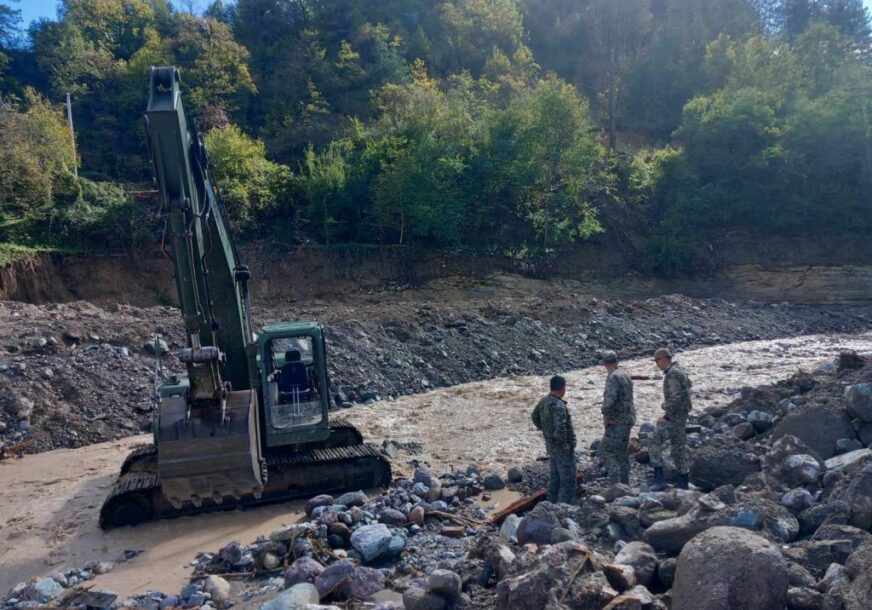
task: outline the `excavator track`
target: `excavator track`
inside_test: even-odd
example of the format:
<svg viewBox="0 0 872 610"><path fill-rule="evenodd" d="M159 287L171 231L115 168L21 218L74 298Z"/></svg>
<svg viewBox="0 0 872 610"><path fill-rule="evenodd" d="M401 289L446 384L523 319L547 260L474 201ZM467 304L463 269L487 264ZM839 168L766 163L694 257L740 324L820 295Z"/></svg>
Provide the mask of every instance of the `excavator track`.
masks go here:
<svg viewBox="0 0 872 610"><path fill-rule="evenodd" d="M268 476L263 495L259 498L249 495L240 499L226 498L218 503L205 499L199 508L187 502L180 508L173 507L163 495L157 469L157 450L152 444L135 448L122 465L122 473L105 500L100 513L100 527L106 529L121 526L137 524L152 520L278 502L325 493L331 493L385 486L391 481L391 465L378 447L358 442L348 445L329 446L338 442L361 438L358 430L342 420L331 423L331 439L324 443L328 445L303 451L270 454L264 459Z"/></svg>

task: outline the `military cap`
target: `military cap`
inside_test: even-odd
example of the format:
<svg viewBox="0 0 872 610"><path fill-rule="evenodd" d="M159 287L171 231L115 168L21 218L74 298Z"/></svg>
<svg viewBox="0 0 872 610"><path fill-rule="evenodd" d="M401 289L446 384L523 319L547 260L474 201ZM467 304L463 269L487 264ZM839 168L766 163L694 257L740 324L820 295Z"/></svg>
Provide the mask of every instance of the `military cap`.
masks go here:
<svg viewBox="0 0 872 610"><path fill-rule="evenodd" d="M602 364L610 364L617 363L618 359L617 355L614 351L610 350L603 350L600 355Z"/></svg>
<svg viewBox="0 0 872 610"><path fill-rule="evenodd" d="M672 359L672 355L671 351L667 348L663 347L656 350L654 354L654 360L658 360L664 358Z"/></svg>

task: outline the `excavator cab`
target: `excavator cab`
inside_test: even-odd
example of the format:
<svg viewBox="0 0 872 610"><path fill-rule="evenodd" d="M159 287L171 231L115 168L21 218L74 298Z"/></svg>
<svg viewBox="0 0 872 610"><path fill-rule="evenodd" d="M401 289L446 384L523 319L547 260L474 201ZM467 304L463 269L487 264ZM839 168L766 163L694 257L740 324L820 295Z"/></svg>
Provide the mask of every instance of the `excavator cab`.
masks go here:
<svg viewBox="0 0 872 610"><path fill-rule="evenodd" d="M329 386L326 363L326 346L322 328L317 322L296 322L270 325L263 328L258 340L261 380L263 395L264 447L269 448L323 441L330 436L328 416L329 404Z"/></svg>

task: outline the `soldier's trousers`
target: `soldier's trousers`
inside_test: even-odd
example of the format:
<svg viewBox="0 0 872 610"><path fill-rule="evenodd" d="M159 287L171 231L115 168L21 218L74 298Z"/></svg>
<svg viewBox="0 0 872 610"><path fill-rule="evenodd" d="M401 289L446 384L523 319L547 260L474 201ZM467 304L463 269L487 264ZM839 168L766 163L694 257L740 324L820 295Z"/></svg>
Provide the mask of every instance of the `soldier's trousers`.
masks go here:
<svg viewBox="0 0 872 610"><path fill-rule="evenodd" d="M632 425L628 424L611 424L605 430L601 444L601 457L603 461L611 483L629 483L630 464L629 459L629 442Z"/></svg>
<svg viewBox="0 0 872 610"><path fill-rule="evenodd" d="M686 435L686 417L678 419L671 419L656 427L649 440L649 453L652 466L663 467L663 452L668 442L672 459L679 474L688 474Z"/></svg>
<svg viewBox="0 0 872 610"><path fill-rule="evenodd" d="M568 450L563 447L558 447L549 442L547 446L550 469L547 500L551 502L574 504L576 499L576 484L577 470L575 452Z"/></svg>

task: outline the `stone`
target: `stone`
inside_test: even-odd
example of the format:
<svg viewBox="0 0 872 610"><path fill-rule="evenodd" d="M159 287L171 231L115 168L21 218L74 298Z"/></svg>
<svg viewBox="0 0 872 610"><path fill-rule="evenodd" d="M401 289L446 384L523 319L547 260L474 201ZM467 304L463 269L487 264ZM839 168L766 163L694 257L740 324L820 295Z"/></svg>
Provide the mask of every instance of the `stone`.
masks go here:
<svg viewBox="0 0 872 610"><path fill-rule="evenodd" d="M748 413L747 422L753 425L754 430L759 433L762 433L767 431L773 426L774 416L771 414L764 411L755 410Z"/></svg>
<svg viewBox="0 0 872 610"><path fill-rule="evenodd" d="M687 543L679 556L672 593L672 610L783 610L787 600L788 578L787 566L777 547L762 537L742 529L731 527L715 527L700 534Z"/></svg>
<svg viewBox="0 0 872 610"><path fill-rule="evenodd" d="M795 512L799 512L808 508L814 504L814 497L810 492L803 488L797 488L788 492L782 496L781 503L782 505Z"/></svg>
<svg viewBox="0 0 872 610"><path fill-rule="evenodd" d="M636 610L659 608L664 606L655 606L655 599L645 587L641 586L637 586L632 589L616 597L603 608L603 610Z"/></svg>
<svg viewBox="0 0 872 610"><path fill-rule="evenodd" d="M445 610L447 607L447 600L439 595L417 587L409 587L403 594L403 603L405 610Z"/></svg>
<svg viewBox="0 0 872 610"><path fill-rule="evenodd" d="M604 574L611 585L619 592L623 592L633 588L636 584L636 576L633 568L627 565L619 564L607 564L604 569Z"/></svg>
<svg viewBox="0 0 872 610"><path fill-rule="evenodd" d="M393 535L387 549L383 556L383 557L390 558L395 558L400 556L405 548L406 544L406 539L399 535Z"/></svg>
<svg viewBox="0 0 872 610"><path fill-rule="evenodd" d="M358 566L354 570L348 583L342 588L344 596L349 599L364 600L368 600L375 594L384 589L385 583L385 575L379 570L373 568L362 566Z"/></svg>
<svg viewBox="0 0 872 610"><path fill-rule="evenodd" d="M822 579L817 585L818 590L824 593L834 586L838 581L848 579L848 574L846 568L842 565L838 563L831 563L828 567Z"/></svg>
<svg viewBox="0 0 872 610"><path fill-rule="evenodd" d="M859 419L864 422L868 423L872 422L872 384L866 383L855 384L845 388L843 395L846 405L846 411L851 417Z"/></svg>
<svg viewBox="0 0 872 610"><path fill-rule="evenodd" d="M518 527L521 521L520 517L514 514L510 514L506 518L500 528L500 535L507 541L517 543L518 541Z"/></svg>
<svg viewBox="0 0 872 610"><path fill-rule="evenodd" d="M510 483L517 483L522 482L524 477L522 472L519 468L515 467L511 467L508 471L507 478Z"/></svg>
<svg viewBox="0 0 872 610"><path fill-rule="evenodd" d="M755 434L755 428L752 423L747 422L743 422L733 427L732 432L735 437L744 440L751 439Z"/></svg>
<svg viewBox="0 0 872 610"><path fill-rule="evenodd" d="M579 538L575 533L565 528L559 527L552 530L551 535L551 544L558 544L561 542L576 540Z"/></svg>
<svg viewBox="0 0 872 610"><path fill-rule="evenodd" d="M354 562L348 559L341 559L325 567L321 573L315 578L314 585L319 595L319 599L323 597L327 597L331 592L338 593L342 596L346 590L347 581L351 579L357 566ZM346 581L344 585L342 581Z"/></svg>
<svg viewBox="0 0 872 610"><path fill-rule="evenodd" d="M656 549L676 554L691 538L712 527L725 526L764 532L778 541L789 542L799 534L799 523L793 515L780 505L761 497L746 497L742 501L715 512L703 512L698 506L680 516L655 523L645 531L642 539Z"/></svg>
<svg viewBox="0 0 872 610"><path fill-rule="evenodd" d="M866 447L872 447L872 423L865 423L860 426L858 432L858 437L862 444Z"/></svg>
<svg viewBox="0 0 872 610"><path fill-rule="evenodd" d="M815 484L820 476L824 469L823 465L813 456L805 454L798 454L787 457L782 464L783 471L787 474L789 482L793 484L804 485Z"/></svg>
<svg viewBox="0 0 872 610"><path fill-rule="evenodd" d="M365 562L370 562L376 559L388 549L392 536L390 531L384 524L363 525L352 532L351 543L354 548L361 556Z"/></svg>
<svg viewBox="0 0 872 610"><path fill-rule="evenodd" d="M740 485L749 475L760 471L760 463L758 458L754 455L742 450L741 447L727 446L713 443L692 452L689 468L689 480L696 486L704 490L709 491L726 484Z"/></svg>
<svg viewBox="0 0 872 610"><path fill-rule="evenodd" d="M261 564L265 570L271 571L281 566L281 560L275 553L271 552L267 552L262 555L261 560Z"/></svg>
<svg viewBox="0 0 872 610"><path fill-rule="evenodd" d="M460 576L456 573L452 571L443 569L435 569L428 577L428 586L430 591L451 599L458 597L462 591L462 581Z"/></svg>
<svg viewBox="0 0 872 610"><path fill-rule="evenodd" d="M659 562L657 572L658 578L665 588L669 589L673 586L676 567L677 569L677 558L668 558Z"/></svg>
<svg viewBox="0 0 872 610"><path fill-rule="evenodd" d="M305 511L308 516L312 516L316 508L330 506L334 504L334 499L332 496L325 494L321 494L310 499L306 502Z"/></svg>
<svg viewBox="0 0 872 610"><path fill-rule="evenodd" d="M422 524L425 519L425 509L421 506L416 506L409 512L409 522L413 524Z"/></svg>
<svg viewBox="0 0 872 610"><path fill-rule="evenodd" d="M300 583L286 590L271 600L261 605L259 610L301 610L309 604L318 604L320 598L317 590L314 585L307 583Z"/></svg>
<svg viewBox="0 0 872 610"><path fill-rule="evenodd" d="M344 523L338 521L331 524L328 528L328 532L335 535L339 536L345 540L350 539L351 535L351 530L349 526Z"/></svg>
<svg viewBox="0 0 872 610"><path fill-rule="evenodd" d="M543 502L538 505L524 517L521 520L518 526L517 535L518 543L522 545L532 542L539 545L550 544L552 530L560 526L559 521L553 511L553 505L547 502Z"/></svg>
<svg viewBox="0 0 872 610"><path fill-rule="evenodd" d="M169 347L165 340L161 339L157 339L156 342L154 339L144 343L142 347L149 355L159 355L163 356L169 352Z"/></svg>
<svg viewBox="0 0 872 610"><path fill-rule="evenodd" d="M630 539L637 539L641 537L643 529L639 520L639 512L632 508L621 506L613 506L609 512L609 518L612 523L617 523Z"/></svg>
<svg viewBox="0 0 872 610"><path fill-rule="evenodd" d="M369 500L366 494L362 491L356 491L343 494L336 498L334 504L343 505L349 507L355 506L359 507L365 505Z"/></svg>
<svg viewBox="0 0 872 610"><path fill-rule="evenodd" d="M861 448L844 454L835 456L825 461L825 466L828 470L835 471L841 470L865 458L872 456L872 449L866 448Z"/></svg>
<svg viewBox="0 0 872 610"><path fill-rule="evenodd" d="M493 491L500 490L505 488L505 483L500 475L496 473L491 473L486 476L483 481L483 485L486 490Z"/></svg>
<svg viewBox="0 0 872 610"><path fill-rule="evenodd" d="M643 542L634 541L629 543L622 548L615 557L614 563L619 564L627 565L633 568L636 578L637 584L645 586L649 586L656 571L658 562L656 552L650 545Z"/></svg>
<svg viewBox="0 0 872 610"><path fill-rule="evenodd" d="M865 446L859 439L855 438L850 439L847 438L843 439L838 439L836 448L838 455L844 454L863 449Z"/></svg>
<svg viewBox="0 0 872 610"><path fill-rule="evenodd" d="M314 559L307 557L301 557L294 562L283 574L285 585L288 588L300 583L314 583L316 579L324 570L324 566Z"/></svg>
<svg viewBox="0 0 872 610"><path fill-rule="evenodd" d="M814 587L817 581L813 575L805 568L797 563L790 561L788 563L788 582L791 587Z"/></svg>
<svg viewBox="0 0 872 610"><path fill-rule="evenodd" d="M426 496L429 491L428 487L422 483L414 483L412 489L412 493L422 498L426 497Z"/></svg>
<svg viewBox="0 0 872 610"><path fill-rule="evenodd" d="M31 601L42 603L46 603L60 596L64 593L64 588L58 582L51 578L42 578L28 588L24 590L24 597Z"/></svg>
<svg viewBox="0 0 872 610"><path fill-rule="evenodd" d="M866 531L872 529L872 462L862 466L858 464L849 468L844 478L830 494L830 501L840 500L845 502L852 509L848 524Z"/></svg>
<svg viewBox="0 0 872 610"><path fill-rule="evenodd" d="M815 534L817 540L845 540L849 541L854 551L867 542L872 542L872 535L868 532L852 526L828 523L819 528Z"/></svg>
<svg viewBox="0 0 872 610"><path fill-rule="evenodd" d="M834 563L844 563L853 550L853 547L849 541L829 540L803 540L792 544L781 552L788 559L800 565L808 571L814 578L819 579L823 578L829 566Z"/></svg>
<svg viewBox="0 0 872 610"><path fill-rule="evenodd" d="M233 541L226 545L219 551L219 555L222 560L231 565L234 566L240 565L245 554L245 549L238 541Z"/></svg>
<svg viewBox="0 0 872 610"><path fill-rule="evenodd" d="M18 398L18 408L16 414L17 420L28 420L31 416L33 412L34 407L34 403L30 399L24 398Z"/></svg>
<svg viewBox="0 0 872 610"><path fill-rule="evenodd" d="M428 487L432 489L434 478L427 467L420 465L415 468L413 475L413 483L421 483Z"/></svg>
<svg viewBox="0 0 872 610"><path fill-rule="evenodd" d="M392 508L388 508L383 510L379 516L379 520L384 524L397 526L398 525L405 525L408 521L406 516L400 511Z"/></svg>
<svg viewBox="0 0 872 610"><path fill-rule="evenodd" d="M825 504L817 504L801 512L798 516L800 527L800 533L803 535L812 535L823 523L847 524L850 518L851 509L847 502L836 500Z"/></svg>
<svg viewBox="0 0 872 610"><path fill-rule="evenodd" d="M633 490L628 485L619 483L611 486L602 494L608 502L613 502L619 498L629 496L633 496Z"/></svg>
<svg viewBox="0 0 872 610"><path fill-rule="evenodd" d="M790 587L787 592L787 610L820 610L822 606L824 598L823 594L813 589L806 587Z"/></svg>
<svg viewBox="0 0 872 610"><path fill-rule="evenodd" d="M835 455L837 441L842 438L852 438L856 435L850 419L844 410L829 406L817 404L812 405L797 413L787 415L774 427L772 435L773 442L787 435L795 436L822 458L827 459Z"/></svg>
<svg viewBox="0 0 872 610"><path fill-rule="evenodd" d="M212 601L216 602L220 605L230 600L231 584L221 576L211 575L206 578L204 585L204 591L210 595Z"/></svg>
<svg viewBox="0 0 872 610"><path fill-rule="evenodd" d="M576 542L565 542L544 548L537 558L525 568L517 571L514 575L499 582L496 588L497 597L494 609L499 610L540 610L557 607L549 604L549 600L558 590L564 598L564 608L601 608L610 602L616 594L601 571L605 563L597 553L593 553L585 546ZM523 555L517 562L524 562Z"/></svg>

